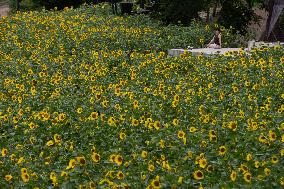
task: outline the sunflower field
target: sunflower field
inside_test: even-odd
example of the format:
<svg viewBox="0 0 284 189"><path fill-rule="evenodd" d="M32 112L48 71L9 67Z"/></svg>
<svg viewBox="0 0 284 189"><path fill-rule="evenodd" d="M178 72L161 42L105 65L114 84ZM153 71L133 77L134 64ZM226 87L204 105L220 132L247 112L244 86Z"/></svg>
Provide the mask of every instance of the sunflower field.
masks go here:
<svg viewBox="0 0 284 189"><path fill-rule="evenodd" d="M283 77L284 51L283 47L267 48L258 48L246 55L242 50L237 54L229 54L209 57L199 56L195 57L186 52L178 58L166 57L165 49L188 41L197 46L203 40L193 41L210 35L210 29L205 29L194 37L183 34L187 39L179 39L175 33L157 26L146 24L151 20L146 16L128 16L122 17L109 15L109 7L99 6L94 7L86 6L74 10L66 8L62 11L23 12L0 19L0 188L154 188L281 188L284 184L283 167L284 143L284 82Z"/></svg>

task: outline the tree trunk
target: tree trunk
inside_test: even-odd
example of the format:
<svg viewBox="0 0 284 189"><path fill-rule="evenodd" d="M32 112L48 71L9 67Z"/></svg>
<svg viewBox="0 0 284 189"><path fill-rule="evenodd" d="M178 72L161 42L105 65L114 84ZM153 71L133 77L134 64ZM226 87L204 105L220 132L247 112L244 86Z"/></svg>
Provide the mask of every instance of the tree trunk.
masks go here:
<svg viewBox="0 0 284 189"><path fill-rule="evenodd" d="M274 0L269 0L267 9L269 14L267 20L266 24L266 28L264 32L262 34L259 40L264 41L268 41L269 38L268 33L269 29L272 16L274 3Z"/></svg>
<svg viewBox="0 0 284 189"><path fill-rule="evenodd" d="M210 13L210 8L209 6L206 10L206 23L209 23Z"/></svg>
<svg viewBox="0 0 284 189"><path fill-rule="evenodd" d="M268 39L270 41L282 41L281 36L282 38L281 33L280 19L277 20L279 21L277 21L271 34Z"/></svg>
<svg viewBox="0 0 284 189"><path fill-rule="evenodd" d="M218 2L216 0L213 7L213 18L215 18L217 13Z"/></svg>

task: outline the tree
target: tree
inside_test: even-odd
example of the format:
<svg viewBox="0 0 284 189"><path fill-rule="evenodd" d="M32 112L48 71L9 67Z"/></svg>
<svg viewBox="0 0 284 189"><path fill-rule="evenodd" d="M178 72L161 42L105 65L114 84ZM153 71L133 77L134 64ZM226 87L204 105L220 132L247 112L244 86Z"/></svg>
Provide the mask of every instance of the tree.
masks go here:
<svg viewBox="0 0 284 189"><path fill-rule="evenodd" d="M255 13L254 12L253 7L254 1L252 0L233 0L235 1L229 0L221 0L222 10L221 8L220 14L220 18L219 20L220 24L228 28L228 27L232 26L234 29L239 31L243 34L246 33L248 27L250 22L253 21L257 21L257 17Z"/></svg>
<svg viewBox="0 0 284 189"><path fill-rule="evenodd" d="M254 4L258 3L263 0L197 0L157 0L158 7L156 10L159 14L159 18L167 24L173 23L178 24L188 25L193 18L197 18L199 17L198 13L201 11L205 11L207 13L206 20L208 23L210 16L210 10L213 6L213 19L216 15L218 6L222 8L218 15L218 22L227 28L234 27L235 31L239 30L242 34L246 33L248 26L251 21L257 21L257 17L253 9Z"/></svg>
<svg viewBox="0 0 284 189"><path fill-rule="evenodd" d="M274 27L272 25L271 27L271 20L274 19L274 20L277 19L275 14L274 16L273 14L274 10L274 6L276 5L281 6L283 7L284 3L284 1L278 0L265 0L264 2L264 6L265 8L268 12L268 18L266 24L266 28L261 37L260 40L270 41L273 40L278 40L277 38L281 36L281 25L280 20L281 16L279 19L275 24ZM272 29L273 35L269 34L269 30Z"/></svg>
<svg viewBox="0 0 284 189"><path fill-rule="evenodd" d="M172 23L176 23L174 24L180 23L186 25L190 23L193 18L197 18L198 16L198 12L205 9L207 1L209 0L197 0L199 1L193 0L160 0L157 2L158 6L158 10L160 14L160 18L167 24Z"/></svg>
<svg viewBox="0 0 284 189"><path fill-rule="evenodd" d="M212 16L213 18L216 17L217 9L219 5L220 7L220 0L207 0L206 17L206 22L209 22L210 16L210 10L213 6L213 11Z"/></svg>
<svg viewBox="0 0 284 189"><path fill-rule="evenodd" d="M60 10L64 8L65 7L71 7L69 6L77 7L86 2L88 1L84 0L67 0L69 1L63 0L33 0L35 3L41 6L45 6L47 9L51 9L55 7L56 7Z"/></svg>

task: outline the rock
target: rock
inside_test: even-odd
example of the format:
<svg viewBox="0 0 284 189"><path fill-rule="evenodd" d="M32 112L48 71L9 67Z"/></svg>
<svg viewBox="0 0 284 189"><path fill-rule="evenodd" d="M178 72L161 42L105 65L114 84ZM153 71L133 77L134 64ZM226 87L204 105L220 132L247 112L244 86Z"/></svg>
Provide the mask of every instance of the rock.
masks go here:
<svg viewBox="0 0 284 189"><path fill-rule="evenodd" d="M201 48L197 49L172 49L168 50L168 56L173 57L180 57L180 55L186 53L184 52L188 52L190 53L194 56L199 56L197 55L203 54L204 56L215 55L219 55L217 54L223 55L228 52L239 53L239 50L240 52L241 48L223 48L219 49L205 48Z"/></svg>

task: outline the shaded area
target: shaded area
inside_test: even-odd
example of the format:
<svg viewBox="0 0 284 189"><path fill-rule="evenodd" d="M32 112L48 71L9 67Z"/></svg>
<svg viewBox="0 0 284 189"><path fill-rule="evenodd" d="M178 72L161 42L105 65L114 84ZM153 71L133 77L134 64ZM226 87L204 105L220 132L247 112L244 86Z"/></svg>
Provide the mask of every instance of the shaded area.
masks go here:
<svg viewBox="0 0 284 189"><path fill-rule="evenodd" d="M0 17L5 16L7 16L10 10L10 8L8 4L0 4Z"/></svg>
<svg viewBox="0 0 284 189"><path fill-rule="evenodd" d="M284 1L282 0L270 0L267 5L267 9L269 13L266 25L266 28L260 39L261 40L271 41L278 40L284 40L283 31L281 33L280 24L280 16L283 10L284 6Z"/></svg>

